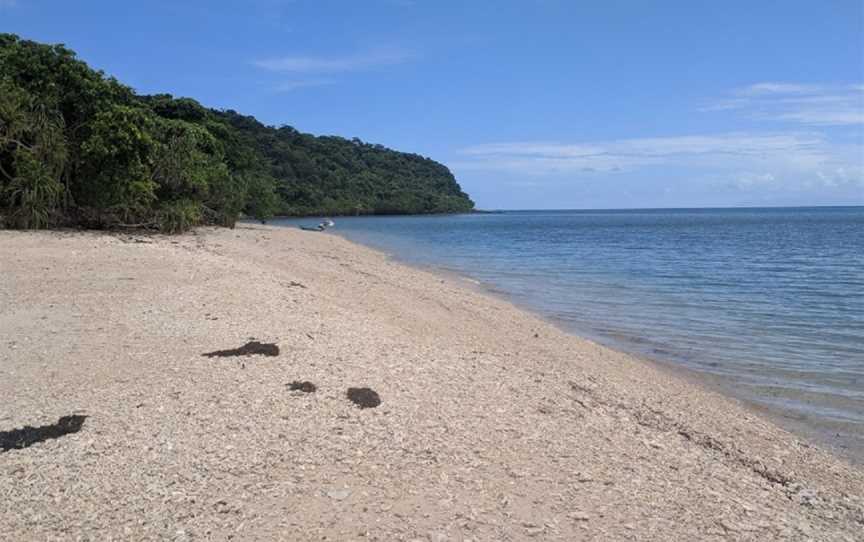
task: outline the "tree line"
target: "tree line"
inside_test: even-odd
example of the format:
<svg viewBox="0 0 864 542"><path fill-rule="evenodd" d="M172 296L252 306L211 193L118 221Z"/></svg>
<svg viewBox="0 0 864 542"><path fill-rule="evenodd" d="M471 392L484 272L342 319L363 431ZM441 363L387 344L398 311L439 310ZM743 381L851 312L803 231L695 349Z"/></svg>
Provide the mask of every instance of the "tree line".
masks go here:
<svg viewBox="0 0 864 542"><path fill-rule="evenodd" d="M117 80L89 67L66 47L28 41L11 34L0 34L0 228L39 228L65 226L96 228L138 227L176 233L201 224L232 226L242 215L264 219L276 215L445 213L471 211L474 205L447 168L433 160L352 139L306 135L289 126L273 127L231 110L212 110L189 98L175 98L167 94L141 96Z"/></svg>

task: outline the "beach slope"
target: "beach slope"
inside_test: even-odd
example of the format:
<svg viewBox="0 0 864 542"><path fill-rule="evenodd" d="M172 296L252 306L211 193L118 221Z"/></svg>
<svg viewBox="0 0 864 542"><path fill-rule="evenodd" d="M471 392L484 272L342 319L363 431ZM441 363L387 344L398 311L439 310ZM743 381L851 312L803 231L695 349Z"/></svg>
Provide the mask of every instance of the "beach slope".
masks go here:
<svg viewBox="0 0 864 542"><path fill-rule="evenodd" d="M236 229L205 229L179 237L63 232L0 232L0 494L0 520L4 539L347 540L860 540L864 529L864 474L726 398L644 362L568 334L502 300L480 293L461 280L407 267L333 235L244 224ZM240 347L252 341L278 346L278 355L202 355ZM347 398L347 389L363 387L377 391L382 404L362 410ZM293 381L314 383L315 389L290 389Z"/></svg>

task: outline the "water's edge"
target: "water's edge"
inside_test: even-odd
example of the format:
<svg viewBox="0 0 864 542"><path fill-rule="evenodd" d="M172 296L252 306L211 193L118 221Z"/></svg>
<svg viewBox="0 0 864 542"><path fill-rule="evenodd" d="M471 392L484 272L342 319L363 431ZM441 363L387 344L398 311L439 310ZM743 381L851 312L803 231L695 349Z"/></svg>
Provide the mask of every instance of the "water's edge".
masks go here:
<svg viewBox="0 0 864 542"><path fill-rule="evenodd" d="M529 313L552 326L567 334L625 354L641 362L679 377L692 384L717 393L744 406L758 416L768 419L776 425L809 441L835 456L857 465L864 465L864 439L838 433L826 427L797 418L789 412L759 402L743 393L731 382L718 375L694 369L672 359L650 354L639 350L626 342L591 333L570 322L555 318L528 304L521 302L505 290L462 271L439 265L421 263L403 258L397 253L350 237L336 230L329 230L329 234L334 234L346 241L377 252L395 263L450 279L454 279L465 287L483 294L505 301L518 309Z"/></svg>

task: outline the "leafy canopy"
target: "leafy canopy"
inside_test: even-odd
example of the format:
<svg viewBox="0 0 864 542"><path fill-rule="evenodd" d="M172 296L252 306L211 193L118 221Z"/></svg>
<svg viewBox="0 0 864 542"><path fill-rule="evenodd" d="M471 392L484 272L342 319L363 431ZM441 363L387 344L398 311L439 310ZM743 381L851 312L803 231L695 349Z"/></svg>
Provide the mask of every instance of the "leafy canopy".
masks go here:
<svg viewBox="0 0 864 542"><path fill-rule="evenodd" d="M126 226L149 227L175 233L203 223L230 226L244 214L262 219L274 215L466 212L474 206L446 167L430 159L340 137L316 137L285 126L276 129L235 112L210 110L192 99L167 95L137 96L132 89L90 67L63 45L46 45L0 33L0 227L37 228L66 224L100 228Z"/></svg>

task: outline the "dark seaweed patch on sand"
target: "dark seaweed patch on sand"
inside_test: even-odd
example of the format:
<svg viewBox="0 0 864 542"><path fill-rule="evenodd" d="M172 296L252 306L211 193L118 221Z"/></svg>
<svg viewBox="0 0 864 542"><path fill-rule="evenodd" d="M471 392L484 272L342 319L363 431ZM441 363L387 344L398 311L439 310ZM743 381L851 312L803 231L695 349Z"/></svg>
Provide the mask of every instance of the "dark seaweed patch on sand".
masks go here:
<svg viewBox="0 0 864 542"><path fill-rule="evenodd" d="M353 403L361 408L375 408L381 404L381 399L377 392L367 387L361 388L349 388L346 395Z"/></svg>
<svg viewBox="0 0 864 542"><path fill-rule="evenodd" d="M313 393L318 389L314 383L307 381L295 381L289 384L289 389L292 391L300 391L306 393Z"/></svg>
<svg viewBox="0 0 864 542"><path fill-rule="evenodd" d="M0 432L0 452L10 451L9 450L26 448L34 444L47 440L59 438L65 435L78 432L83 426L86 416L80 415L65 416L60 418L57 423L38 427L26 426L22 428L9 431Z"/></svg>
<svg viewBox="0 0 864 542"><path fill-rule="evenodd" d="M243 356L255 355L278 356L280 352L279 348L276 344L270 343L261 343L257 341L251 341L240 347L235 349L221 350L203 354L206 357L220 357Z"/></svg>

